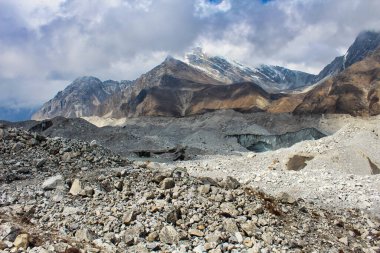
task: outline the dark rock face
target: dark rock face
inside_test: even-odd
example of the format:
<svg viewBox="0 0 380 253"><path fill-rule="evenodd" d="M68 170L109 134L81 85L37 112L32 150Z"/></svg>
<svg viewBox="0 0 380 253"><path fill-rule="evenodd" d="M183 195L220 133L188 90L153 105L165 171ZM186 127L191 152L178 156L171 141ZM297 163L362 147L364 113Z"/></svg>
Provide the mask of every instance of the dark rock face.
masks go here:
<svg viewBox="0 0 380 253"><path fill-rule="evenodd" d="M289 147L299 142L306 140L316 140L326 136L326 135L320 132L314 128L308 128L295 132L291 132L279 135L257 135L253 134L235 135L231 135L227 137L237 138L238 143L249 150L256 152L263 152L282 148Z"/></svg>
<svg viewBox="0 0 380 253"><path fill-rule="evenodd" d="M380 105L379 101L380 89L380 49L378 49L363 60L354 64L339 74L332 78L328 79L307 93L302 102L295 108L294 113L299 114L310 114L339 113L350 114L356 116L367 115L376 115L380 114Z"/></svg>
<svg viewBox="0 0 380 253"><path fill-rule="evenodd" d="M333 76L341 72L352 65L356 63L371 55L380 45L380 33L375 32L371 31L367 31L359 34L354 42L347 51L346 55L337 57L321 71L315 79L314 82L317 82L329 76Z"/></svg>
<svg viewBox="0 0 380 253"><path fill-rule="evenodd" d="M94 77L82 77L77 79L66 88L57 94L54 98L43 105L41 109L32 116L32 119L39 120L56 117L57 116L71 117L94 116L98 115L98 107L109 97L114 93L118 93L126 87L130 83L125 81L123 82L108 81L102 82L98 79Z"/></svg>

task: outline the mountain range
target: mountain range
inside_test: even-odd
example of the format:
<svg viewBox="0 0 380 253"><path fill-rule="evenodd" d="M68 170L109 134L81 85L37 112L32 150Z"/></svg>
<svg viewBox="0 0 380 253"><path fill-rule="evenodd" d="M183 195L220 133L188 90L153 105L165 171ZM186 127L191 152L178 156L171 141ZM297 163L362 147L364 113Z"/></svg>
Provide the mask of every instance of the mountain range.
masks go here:
<svg viewBox="0 0 380 253"><path fill-rule="evenodd" d="M354 115L376 115L380 113L379 105L380 53L380 33L368 31L360 33L345 55L337 57L321 71L318 75L314 75L277 66L263 65L251 68L219 56L210 56L203 52L200 47L185 55L185 60L182 61L169 56L159 65L141 76L136 80L119 82L110 80L103 82L94 77L82 77L77 79L66 88L45 104L33 115L32 119L41 120L58 116L71 117L83 117L94 116L119 118L126 117L149 116L172 116L179 117L203 113L210 111L224 109L232 109L243 112L259 112L281 113L285 112L301 114L316 113L346 113Z"/></svg>

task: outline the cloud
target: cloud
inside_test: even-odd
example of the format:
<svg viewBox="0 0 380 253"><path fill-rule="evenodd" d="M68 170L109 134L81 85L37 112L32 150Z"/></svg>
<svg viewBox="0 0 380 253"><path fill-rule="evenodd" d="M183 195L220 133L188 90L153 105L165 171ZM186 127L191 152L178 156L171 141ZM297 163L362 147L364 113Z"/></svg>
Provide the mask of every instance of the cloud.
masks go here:
<svg viewBox="0 0 380 253"><path fill-rule="evenodd" d="M191 0L187 1L169 0L37 0L0 0L0 90L0 107L9 106L15 107L36 106L48 100L78 76L91 75L104 79L124 80L136 78L164 60L167 55L181 56L192 47L201 45L207 53L221 55L251 66L262 63L280 65L316 73L336 56L342 54L353 41L359 32L366 29L380 30L378 15L380 8L380 1L347 0L343 1L308 0L274 0L270 1L254 0Z"/></svg>
<svg viewBox="0 0 380 253"><path fill-rule="evenodd" d="M228 12L231 8L231 4L230 0L196 0L195 3L195 15L202 18L210 16L215 14L220 13Z"/></svg>

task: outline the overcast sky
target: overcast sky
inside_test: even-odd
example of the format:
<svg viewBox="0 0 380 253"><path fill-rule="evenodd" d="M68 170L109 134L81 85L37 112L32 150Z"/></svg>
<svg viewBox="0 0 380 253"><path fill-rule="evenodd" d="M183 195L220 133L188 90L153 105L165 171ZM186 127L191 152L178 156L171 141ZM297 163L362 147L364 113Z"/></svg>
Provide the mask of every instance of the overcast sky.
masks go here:
<svg viewBox="0 0 380 253"><path fill-rule="evenodd" d="M104 80L110 79L117 80L134 79L163 61L168 54L180 58L193 47L201 46L207 54L223 56L253 67L259 63L279 65L299 70L316 73L336 56L344 54L359 32L363 30L380 30L380 0L182 0L7 0L0 0L0 107L26 107L39 105L51 98L77 77L85 75L92 75Z"/></svg>

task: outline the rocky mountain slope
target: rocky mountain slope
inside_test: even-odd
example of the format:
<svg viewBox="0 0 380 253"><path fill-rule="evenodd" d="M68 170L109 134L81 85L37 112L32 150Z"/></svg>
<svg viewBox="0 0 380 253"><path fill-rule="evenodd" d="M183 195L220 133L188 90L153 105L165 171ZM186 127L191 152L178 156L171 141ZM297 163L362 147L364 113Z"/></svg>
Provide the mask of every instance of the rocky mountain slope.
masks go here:
<svg viewBox="0 0 380 253"><path fill-rule="evenodd" d="M92 77L82 77L73 81L68 87L61 91L52 99L43 105L41 109L32 116L32 119L39 120L56 117L56 116L71 117L77 117L90 116L95 114L99 105L105 102L107 98L124 90L131 83L127 81L118 82L110 80L102 82L98 78Z"/></svg>
<svg viewBox="0 0 380 253"><path fill-rule="evenodd" d="M0 184L0 251L5 252L86 252L207 252L216 253L229 251L234 252L375 252L379 250L379 236L380 224L377 219L354 209L339 209L325 210L310 202L294 198L285 193L276 198L269 196L248 185L243 185L232 177L216 178L188 176L186 169L155 169L146 164L131 165L104 149L93 144L58 138L47 138L18 129L8 129L0 128L0 168L2 177Z"/></svg>
<svg viewBox="0 0 380 253"><path fill-rule="evenodd" d="M327 77L333 76L341 72L352 65L362 60L373 53L380 45L380 33L371 31L367 31L360 33L353 43L349 48L344 56L337 57L329 64L318 74L314 80L315 83Z"/></svg>
<svg viewBox="0 0 380 253"><path fill-rule="evenodd" d="M352 65L336 76L328 79L307 93L302 103L297 106L294 112L303 114L318 113L344 113L354 115L376 115L380 114L380 105L379 101L380 93L380 49L376 49L371 55Z"/></svg>
<svg viewBox="0 0 380 253"><path fill-rule="evenodd" d="M373 32L365 32L360 34L344 56L337 58L316 76L279 67L262 65L252 69L219 57L208 56L198 49L186 56L186 62L169 57L164 62L134 81L121 83L110 81L104 83L95 78L86 77L77 79L62 92L58 93L56 97L44 105L32 118L37 119L51 118L57 116L73 117L94 116L118 118L144 116L172 116L179 117L202 113L213 110L230 109L247 112L265 111L272 113L294 112L301 113L348 113L354 115L377 114L377 86L373 79L377 79L376 68L378 67L376 59L368 60L380 44L380 34ZM309 93L288 90L307 86L317 83ZM368 76L363 80L362 75ZM337 86L336 82L343 83ZM320 84L322 80L326 82Z"/></svg>
<svg viewBox="0 0 380 253"><path fill-rule="evenodd" d="M290 70L279 66L261 65L257 68L253 68L231 61L219 56L210 56L204 53L201 48L196 48L190 53L186 54L185 58L187 63L200 69L209 75L222 82L228 84L246 82L252 82L258 85L267 91L275 92L303 87L311 84L315 76L304 72Z"/></svg>

